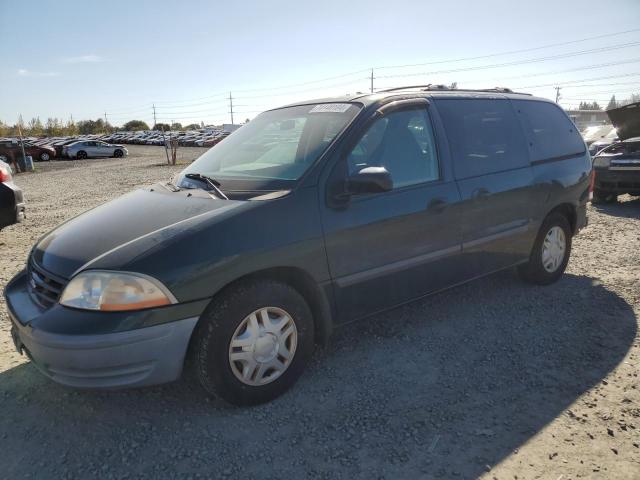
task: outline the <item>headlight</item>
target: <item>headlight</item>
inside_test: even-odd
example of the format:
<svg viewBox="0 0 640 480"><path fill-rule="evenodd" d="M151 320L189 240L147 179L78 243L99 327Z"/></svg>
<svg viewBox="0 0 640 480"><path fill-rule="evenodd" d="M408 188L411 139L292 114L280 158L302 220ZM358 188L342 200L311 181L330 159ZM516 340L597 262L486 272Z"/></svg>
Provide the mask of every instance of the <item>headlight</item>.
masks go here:
<svg viewBox="0 0 640 480"><path fill-rule="evenodd" d="M609 168L611 159L609 157L599 156L594 159L593 164L594 167Z"/></svg>
<svg viewBox="0 0 640 480"><path fill-rule="evenodd" d="M134 273L99 271L85 271L72 279L63 291L59 303L69 307L92 310L111 311L137 310L167 305L178 302L168 289L158 281L148 276Z"/></svg>

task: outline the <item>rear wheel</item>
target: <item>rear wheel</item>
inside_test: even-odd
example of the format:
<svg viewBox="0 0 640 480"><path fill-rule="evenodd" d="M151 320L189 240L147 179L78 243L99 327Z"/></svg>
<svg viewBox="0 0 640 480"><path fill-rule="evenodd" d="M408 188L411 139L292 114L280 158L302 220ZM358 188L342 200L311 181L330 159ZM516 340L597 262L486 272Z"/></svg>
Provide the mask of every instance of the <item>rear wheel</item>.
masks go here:
<svg viewBox="0 0 640 480"><path fill-rule="evenodd" d="M115 158L119 158L123 157L123 151L119 149L118 149L114 151L114 156Z"/></svg>
<svg viewBox="0 0 640 480"><path fill-rule="evenodd" d="M270 401L283 393L295 383L309 361L314 346L312 314L304 298L291 286L275 280L250 280L235 285L220 294L203 315L194 334L190 349L190 361L200 384L208 393L220 396L229 402L238 405L251 405Z"/></svg>
<svg viewBox="0 0 640 480"><path fill-rule="evenodd" d="M78 152L76 156L77 159L85 159L87 158L87 154L86 152L81 150L81 151Z"/></svg>
<svg viewBox="0 0 640 480"><path fill-rule="evenodd" d="M545 219L536 239L528 262L517 269L523 279L528 282L541 285L551 284L559 279L565 271L570 256L572 236L572 232L567 217L559 213L552 213Z"/></svg>

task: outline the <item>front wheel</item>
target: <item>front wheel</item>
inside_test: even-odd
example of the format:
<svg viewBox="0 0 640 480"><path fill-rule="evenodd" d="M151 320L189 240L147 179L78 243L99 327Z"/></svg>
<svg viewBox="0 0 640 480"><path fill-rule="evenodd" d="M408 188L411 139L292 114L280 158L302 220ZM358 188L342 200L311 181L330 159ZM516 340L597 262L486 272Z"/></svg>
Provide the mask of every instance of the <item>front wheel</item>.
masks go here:
<svg viewBox="0 0 640 480"><path fill-rule="evenodd" d="M42 152L39 156L40 160L44 161L48 161L50 160L50 156L49 153L45 152Z"/></svg>
<svg viewBox="0 0 640 480"><path fill-rule="evenodd" d="M123 151L119 149L118 149L114 151L114 156L115 158L119 158L123 157Z"/></svg>
<svg viewBox="0 0 640 480"><path fill-rule="evenodd" d="M558 280L565 271L570 255L572 239L572 232L567 217L559 213L552 213L544 221L536 239L528 262L517 269L520 275L526 282L542 285L548 285Z"/></svg>
<svg viewBox="0 0 640 480"><path fill-rule="evenodd" d="M200 384L210 394L219 395L230 403L238 405L252 405L267 402L279 396L294 384L305 368L313 351L313 318L308 305L300 293L289 285L275 280L252 280L236 284L220 294L205 311L194 333L190 349L190 361Z"/></svg>

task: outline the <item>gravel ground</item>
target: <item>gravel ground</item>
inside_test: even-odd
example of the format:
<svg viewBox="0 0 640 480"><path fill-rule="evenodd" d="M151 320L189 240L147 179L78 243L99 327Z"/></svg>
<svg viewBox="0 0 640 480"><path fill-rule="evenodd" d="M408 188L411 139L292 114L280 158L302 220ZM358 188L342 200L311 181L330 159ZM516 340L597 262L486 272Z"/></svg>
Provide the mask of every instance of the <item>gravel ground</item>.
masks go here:
<svg viewBox="0 0 640 480"><path fill-rule="evenodd" d="M589 208L590 225L577 238L566 275L553 287L534 287L521 283L512 271L504 272L380 315L338 331L328 349L318 350L308 371L291 391L269 405L240 409L206 397L197 387L183 381L161 387L114 392L77 391L59 386L46 379L12 349L4 304L0 308L0 476L7 478L194 478L227 477L258 478L460 478L515 479L640 478L640 409L638 320L640 307L640 199L625 196L617 205ZM166 178L183 167L162 165L164 154L158 147L130 147L130 158L37 164L38 172L17 176L28 201L27 222L0 232L0 280L3 285L22 268L31 245L43 234L68 218L139 186ZM184 163L197 156L202 149L180 149Z"/></svg>

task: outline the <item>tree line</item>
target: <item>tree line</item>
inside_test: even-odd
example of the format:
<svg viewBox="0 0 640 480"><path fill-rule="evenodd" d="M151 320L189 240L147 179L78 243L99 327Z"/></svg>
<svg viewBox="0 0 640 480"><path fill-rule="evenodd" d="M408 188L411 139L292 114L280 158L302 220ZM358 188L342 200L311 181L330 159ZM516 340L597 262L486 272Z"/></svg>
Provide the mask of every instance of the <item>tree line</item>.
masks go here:
<svg viewBox="0 0 640 480"><path fill-rule="evenodd" d="M18 137L21 131L23 136L37 137L46 136L52 137L59 136L68 136L112 133L116 131L129 131L150 130L149 126L146 122L139 120L132 120L118 127L112 125L101 118L94 120L83 120L75 122L71 119L66 121L56 118L49 118L43 123L38 116L25 123L9 125L0 120L0 137ZM158 123L153 126L152 130L162 131L179 130L193 130L204 127L204 123L199 124L194 123L183 126L179 121L172 124Z"/></svg>
<svg viewBox="0 0 640 480"><path fill-rule="evenodd" d="M616 100L616 96L614 94L607 105L606 110L610 110L629 104L633 103L640 102L640 94L632 94L629 98L620 101ZM592 102L586 102L584 101L579 104L578 110L602 110L602 107L596 101Z"/></svg>

